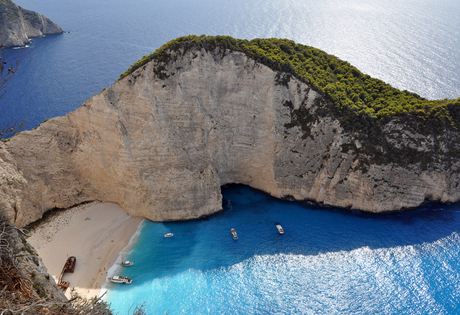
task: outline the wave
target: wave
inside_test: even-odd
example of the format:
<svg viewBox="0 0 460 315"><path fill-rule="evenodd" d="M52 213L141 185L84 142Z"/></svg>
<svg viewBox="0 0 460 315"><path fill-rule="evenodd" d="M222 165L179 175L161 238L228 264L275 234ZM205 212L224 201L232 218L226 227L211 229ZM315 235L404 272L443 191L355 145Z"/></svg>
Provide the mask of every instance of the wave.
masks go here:
<svg viewBox="0 0 460 315"><path fill-rule="evenodd" d="M103 296L108 290L111 283L109 279L114 275L118 273L121 268L121 262L125 260L127 256L131 253L133 247L137 241L141 232L145 225L146 219L145 219L140 222L136 231L131 238L127 246L120 251L119 255L113 265L108 269L106 282L102 284L100 293L99 297Z"/></svg>
<svg viewBox="0 0 460 315"><path fill-rule="evenodd" d="M28 45L24 45L26 46L18 47L13 47L12 49L16 50L19 49L23 49L31 47Z"/></svg>
<svg viewBox="0 0 460 315"><path fill-rule="evenodd" d="M161 313L169 311L173 313L190 309L190 314L199 314L211 310L216 313L247 314L251 313L332 314L376 314L423 313L428 309L437 314L449 314L440 296L447 290L452 292L450 298L458 298L459 294L455 290L460 274L456 265L460 237L456 232L451 235L433 243L373 249L367 246L349 251L326 252L315 255L306 255L281 253L272 255L257 255L230 266L207 270L194 269L193 265L187 270L167 277L151 279L114 294L122 294L133 303L144 303L149 311ZM445 260L444 254L451 258ZM113 296L112 301L117 304Z"/></svg>

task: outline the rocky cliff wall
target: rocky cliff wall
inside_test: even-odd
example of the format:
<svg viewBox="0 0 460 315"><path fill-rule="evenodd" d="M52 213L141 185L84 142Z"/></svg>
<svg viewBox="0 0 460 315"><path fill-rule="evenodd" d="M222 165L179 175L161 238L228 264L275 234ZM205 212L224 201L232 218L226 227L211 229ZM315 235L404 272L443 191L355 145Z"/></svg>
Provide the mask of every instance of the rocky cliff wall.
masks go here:
<svg viewBox="0 0 460 315"><path fill-rule="evenodd" d="M12 46L23 46L29 43L31 38L47 35L63 33L63 31L61 27L46 17L38 13L21 8L9 0L0 0L0 41L5 47Z"/></svg>
<svg viewBox="0 0 460 315"><path fill-rule="evenodd" d="M32 131L23 132L0 146L0 202L18 226L22 226L39 218L47 209L68 206L94 199L119 203L129 214L148 218L155 221L194 219L222 210L221 186L230 183L241 183L264 191L276 197L293 197L299 200L309 200L328 205L374 212L389 211L418 206L426 200L446 202L454 202L460 200L459 175L460 162L449 155L450 144L459 140L457 133L433 140L407 131L396 121L389 122L380 137L398 149L409 147L423 155L432 154L431 143L437 141L436 161L427 166L417 162L404 164L363 162L362 144L359 140L359 132L345 132L338 119L328 114L328 101L307 85L290 76L275 72L238 52L191 49L185 53L173 51L169 62L152 61L84 103L81 108L65 116L51 119Z"/></svg>
<svg viewBox="0 0 460 315"><path fill-rule="evenodd" d="M0 257L0 284L2 288L0 292L0 310L4 314L22 313L25 314L39 314L30 309L31 300L43 305L44 299L53 304L66 302L67 300L65 296L56 284L53 278L48 273L41 259L31 245L26 241L24 231L16 228L9 222L2 211L0 214L0 242L1 246Z"/></svg>

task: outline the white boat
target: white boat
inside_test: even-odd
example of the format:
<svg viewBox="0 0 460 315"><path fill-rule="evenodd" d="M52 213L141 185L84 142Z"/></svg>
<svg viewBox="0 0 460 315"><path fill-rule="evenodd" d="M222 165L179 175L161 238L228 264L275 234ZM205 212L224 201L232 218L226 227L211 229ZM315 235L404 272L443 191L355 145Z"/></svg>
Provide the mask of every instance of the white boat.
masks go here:
<svg viewBox="0 0 460 315"><path fill-rule="evenodd" d="M238 236L235 230L235 229L232 228L231 230L231 234L234 240L238 240Z"/></svg>
<svg viewBox="0 0 460 315"><path fill-rule="evenodd" d="M124 261L120 264L123 266L132 266L133 264L133 262L131 261L126 261L128 260Z"/></svg>
<svg viewBox="0 0 460 315"><path fill-rule="evenodd" d="M116 276L114 276L110 278L111 281L115 283L127 284L131 284L133 280L128 277Z"/></svg>
<svg viewBox="0 0 460 315"><path fill-rule="evenodd" d="M281 225L280 224L276 224L276 226L278 230L278 231L280 234L284 234L284 231Z"/></svg>
<svg viewBox="0 0 460 315"><path fill-rule="evenodd" d="M165 237L171 237L175 234L171 233L168 233L163 236Z"/></svg>

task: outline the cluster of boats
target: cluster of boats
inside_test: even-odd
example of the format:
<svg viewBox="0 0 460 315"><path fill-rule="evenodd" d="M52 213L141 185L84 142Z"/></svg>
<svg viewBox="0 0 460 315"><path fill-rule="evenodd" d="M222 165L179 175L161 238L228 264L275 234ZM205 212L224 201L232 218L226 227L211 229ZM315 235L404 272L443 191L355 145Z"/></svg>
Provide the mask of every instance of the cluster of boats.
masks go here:
<svg viewBox="0 0 460 315"><path fill-rule="evenodd" d="M109 279L113 282L118 283L127 284L131 284L133 280L128 277L118 276L114 276ZM234 240L238 240L238 236L236 231L233 227L231 230L231 234ZM280 234L284 234L284 231L282 227L279 223L275 223L276 227L279 233ZM121 263L122 266L132 266L133 262L132 261L128 261L126 260ZM174 233L168 233L163 236L165 237L172 237Z"/></svg>
<svg viewBox="0 0 460 315"><path fill-rule="evenodd" d="M231 230L231 234L234 240L238 240L238 236L235 229L233 227ZM279 233L280 234L284 234L284 231L282 227L279 223L276 223L276 227Z"/></svg>
<svg viewBox="0 0 460 315"><path fill-rule="evenodd" d="M131 284L133 280L132 279L128 277L118 276L114 276L110 278L111 282L116 283L127 284ZM123 266L132 266L134 263L132 261L124 260L126 261L122 261L121 264Z"/></svg>
<svg viewBox="0 0 460 315"><path fill-rule="evenodd" d="M231 234L234 240L238 240L238 236L236 231L233 227L231 230ZM279 223L275 223L276 227L279 233L280 234L284 234L284 231L282 227ZM165 238L170 237L171 237L175 234L171 233L168 233L164 235Z"/></svg>
<svg viewBox="0 0 460 315"><path fill-rule="evenodd" d="M131 284L133 280L132 279L128 277L118 276L114 276L110 278L111 282L115 283L126 284ZM123 266L132 266L134 262L130 261L126 260L127 261L122 261L121 264ZM168 233L164 235L165 238L170 237L171 237L175 234L171 233Z"/></svg>

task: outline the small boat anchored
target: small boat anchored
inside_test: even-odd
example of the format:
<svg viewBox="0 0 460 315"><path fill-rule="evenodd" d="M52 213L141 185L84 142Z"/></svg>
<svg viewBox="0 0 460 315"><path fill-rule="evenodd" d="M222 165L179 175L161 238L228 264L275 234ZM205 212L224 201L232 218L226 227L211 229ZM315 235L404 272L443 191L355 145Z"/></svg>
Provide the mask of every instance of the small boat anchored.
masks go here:
<svg viewBox="0 0 460 315"><path fill-rule="evenodd" d="M238 236L235 230L235 229L232 228L231 231L232 236L234 240L238 240Z"/></svg>
<svg viewBox="0 0 460 315"><path fill-rule="evenodd" d="M126 261L121 262L121 265L124 266L132 266L133 264L133 262L131 261L126 260Z"/></svg>
<svg viewBox="0 0 460 315"><path fill-rule="evenodd" d="M281 225L280 224L276 224L276 228L278 229L279 234L284 234L284 231Z"/></svg>
<svg viewBox="0 0 460 315"><path fill-rule="evenodd" d="M130 284L132 283L132 279L128 278L130 277L116 276L114 276L110 278L111 282L125 284Z"/></svg>
<svg viewBox="0 0 460 315"><path fill-rule="evenodd" d="M168 233L163 236L165 237L171 237L175 234L171 233Z"/></svg>

